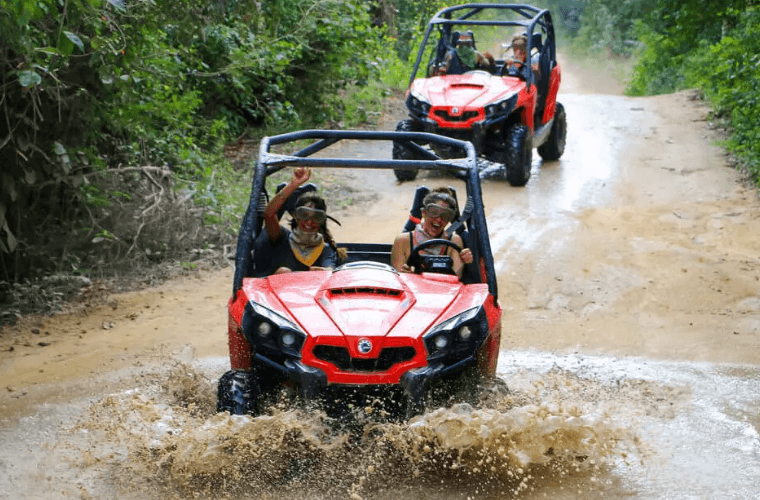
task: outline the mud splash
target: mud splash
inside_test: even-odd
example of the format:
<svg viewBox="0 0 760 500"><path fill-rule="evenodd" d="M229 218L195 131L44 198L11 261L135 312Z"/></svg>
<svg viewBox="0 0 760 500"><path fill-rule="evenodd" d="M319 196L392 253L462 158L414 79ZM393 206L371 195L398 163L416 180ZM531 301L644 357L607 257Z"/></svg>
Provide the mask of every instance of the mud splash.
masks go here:
<svg viewBox="0 0 760 500"><path fill-rule="evenodd" d="M506 381L516 386L507 396L485 390L478 405L458 404L448 408L435 410L402 424L382 424L367 419L359 430L342 430L323 413L277 406L258 418L215 413L215 381L199 366L177 362L167 373L151 372L140 377L141 388L92 401L75 423L59 431L54 444L48 444L43 466L54 485L56 472L64 462L76 476L74 492L84 498L116 495L121 498L306 498L397 499L400 493L415 498L511 498L549 490L562 491L566 483L576 493L579 480L584 491L595 491L605 483L607 464L626 456L638 441L633 431L615 425L603 400L589 396L594 391L604 390L561 370L554 370L531 381L521 377Z"/></svg>
<svg viewBox="0 0 760 500"><path fill-rule="evenodd" d="M755 368L570 354L560 355L536 351L502 352L498 372L510 389L509 393L486 388L468 403L433 410L406 423L376 423L367 408L356 408L357 427L345 428L319 411L277 405L258 418L215 413L216 381L227 365L225 358L196 359L189 350L157 367L123 375L122 384L136 389L43 407L11 429L0 431L0 456L14 458L0 462L0 498L192 498L397 500L400 496L411 499L606 498L755 498L756 478L760 476L760 442L757 415L760 378Z"/></svg>

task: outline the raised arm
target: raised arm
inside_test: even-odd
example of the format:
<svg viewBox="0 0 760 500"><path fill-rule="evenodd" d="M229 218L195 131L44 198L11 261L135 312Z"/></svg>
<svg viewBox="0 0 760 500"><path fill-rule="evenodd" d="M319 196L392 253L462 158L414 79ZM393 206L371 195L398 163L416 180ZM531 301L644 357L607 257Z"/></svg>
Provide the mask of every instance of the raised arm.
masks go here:
<svg viewBox="0 0 760 500"><path fill-rule="evenodd" d="M295 191L299 187L308 181L310 177L310 170L305 167L301 167L294 170L292 179L284 188L274 195L267 205L264 214L265 224L268 235L270 241L277 241L280 236L280 226L278 216L278 212L285 202Z"/></svg>

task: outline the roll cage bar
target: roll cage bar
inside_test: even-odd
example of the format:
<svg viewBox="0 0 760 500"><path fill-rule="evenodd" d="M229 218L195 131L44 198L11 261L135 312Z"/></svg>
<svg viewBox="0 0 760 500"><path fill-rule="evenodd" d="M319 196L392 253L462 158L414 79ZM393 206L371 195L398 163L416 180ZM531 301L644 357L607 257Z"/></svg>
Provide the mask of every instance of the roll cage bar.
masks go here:
<svg viewBox="0 0 760 500"><path fill-rule="evenodd" d="M525 4L496 4L474 3L445 8L437 12L429 22L418 52L417 56L409 82L410 87L415 78L425 51L429 37L434 28L438 28L444 40L451 40L451 26L523 26L528 34L526 52L530 55L533 48L533 33L537 25L546 32L548 37L554 38L553 22L549 10L541 9ZM526 20L474 20L470 18L478 14L484 10L491 10L512 11L524 16ZM529 70L526 80L526 85L530 86L533 81L533 73ZM460 16L452 19L453 14L464 12ZM554 61L556 54L552 53L548 56ZM546 50L556 51L555 47Z"/></svg>
<svg viewBox="0 0 760 500"><path fill-rule="evenodd" d="M261 229L263 212L267 203L266 177L287 167L347 168L368 169L396 169L445 170L466 183L466 197L472 201L473 210L467 221L470 234L471 249L477 263L481 257L485 265L485 279L490 293L497 301L497 285L492 254L483 204L481 187L474 147L471 143L433 134L420 132L315 130L306 130L262 138L257 159L255 164L249 204L242 221L238 237L233 285L233 298L242 286L243 278L251 275L253 244ZM324 157L317 158L310 156L346 138L356 140L394 141L416 146L413 142L434 143L457 148L465 153L463 158L441 159L429 152L427 160L367 159ZM290 143L303 140L313 140L311 144L292 154L276 154L271 151L272 146Z"/></svg>

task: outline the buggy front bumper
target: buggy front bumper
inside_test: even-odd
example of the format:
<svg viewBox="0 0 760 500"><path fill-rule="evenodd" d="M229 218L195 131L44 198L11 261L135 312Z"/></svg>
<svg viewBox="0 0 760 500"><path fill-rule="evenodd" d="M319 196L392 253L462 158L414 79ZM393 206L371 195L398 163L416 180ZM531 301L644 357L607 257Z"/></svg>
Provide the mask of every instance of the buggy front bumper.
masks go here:
<svg viewBox="0 0 760 500"><path fill-rule="evenodd" d="M472 355L452 365L446 366L442 364L429 365L424 367L410 370L401 376L399 384L412 400L417 403L422 403L427 388L432 381L456 374L468 368L476 365L476 357ZM312 399L318 397L323 390L328 386L328 376L323 370L303 364L300 360L286 360L284 365L277 364L261 355L255 355L256 360L279 370L295 385L299 388L301 395L304 399Z"/></svg>
<svg viewBox="0 0 760 500"><path fill-rule="evenodd" d="M472 143L478 153L482 151L485 140L485 130L486 132L485 122L476 122L467 128L452 128L442 127L436 122L426 118L423 122L425 132L441 135L455 139L468 141Z"/></svg>

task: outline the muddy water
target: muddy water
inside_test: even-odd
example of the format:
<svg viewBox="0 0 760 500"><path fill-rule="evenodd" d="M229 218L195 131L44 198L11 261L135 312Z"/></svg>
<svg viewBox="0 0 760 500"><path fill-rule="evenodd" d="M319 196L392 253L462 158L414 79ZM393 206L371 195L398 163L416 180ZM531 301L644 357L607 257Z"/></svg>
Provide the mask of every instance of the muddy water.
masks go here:
<svg viewBox="0 0 760 500"><path fill-rule="evenodd" d="M560 162L543 163L535 154L532 179L524 189L514 189L484 171L483 188L504 316L499 374L512 392L481 391L478 400L432 411L406 424L375 424L368 409L357 409L360 428L338 428L321 412L282 406L259 418L231 417L214 413L216 380L227 369L225 305L232 279L229 268L148 292L116 297L108 307L82 310L79 314L34 320L0 336L0 498L238 498L409 499L606 498L757 498L760 481L760 259L760 206L754 189L744 189L715 144L705 110L686 93L642 99L582 90L569 72L560 98L568 114L568 146ZM343 230L368 241L390 242L404 221L416 186L449 185L447 178L428 174L411 183L397 184L389 173L373 172L365 177L339 177L354 203L338 211ZM353 148L345 154L384 154Z"/></svg>
<svg viewBox="0 0 760 500"><path fill-rule="evenodd" d="M132 390L48 406L21 420L16 428L0 435L3 474L0 478L1 498L355 498L495 498L755 498L760 468L757 417L760 406L760 372L698 363L681 363L581 355L556 355L532 350L503 353L498 371L512 391L506 395L484 390L477 405L460 404L428 413L405 424L379 424L368 421L359 432L341 429L321 413L282 407L256 419L214 414L214 381L225 367L226 359L177 358L165 369L130 374L139 384Z"/></svg>

